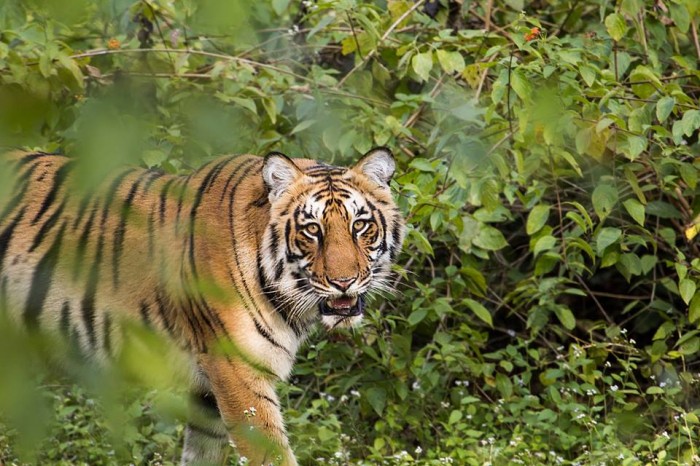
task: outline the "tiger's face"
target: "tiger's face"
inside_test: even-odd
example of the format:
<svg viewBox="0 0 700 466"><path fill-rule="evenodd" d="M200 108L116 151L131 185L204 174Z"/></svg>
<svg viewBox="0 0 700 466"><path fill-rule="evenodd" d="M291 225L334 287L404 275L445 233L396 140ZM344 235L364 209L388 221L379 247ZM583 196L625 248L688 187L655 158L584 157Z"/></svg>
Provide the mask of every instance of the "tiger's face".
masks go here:
<svg viewBox="0 0 700 466"><path fill-rule="evenodd" d="M394 158L387 149L379 148L369 151L354 167L346 168L323 165L308 161L293 161L282 154L274 153L267 156L263 168L263 177L271 206L270 220L264 235L262 249L265 253L261 263L268 291L275 291L289 323L306 323L320 316L324 325L329 328L355 325L361 320L367 296L376 291L391 291L390 268L400 249L405 229L402 217L391 196L389 182L395 170Z"/></svg>

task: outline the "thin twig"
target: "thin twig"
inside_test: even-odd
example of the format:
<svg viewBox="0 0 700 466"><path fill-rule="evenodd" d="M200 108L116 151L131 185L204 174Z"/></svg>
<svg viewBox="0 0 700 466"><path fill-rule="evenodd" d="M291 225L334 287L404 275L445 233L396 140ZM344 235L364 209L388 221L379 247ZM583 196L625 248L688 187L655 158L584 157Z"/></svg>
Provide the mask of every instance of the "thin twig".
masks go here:
<svg viewBox="0 0 700 466"><path fill-rule="evenodd" d="M311 79L288 70L275 66L240 57L191 49L147 48L145 49L117 49L113 50L105 49L97 49L69 56L74 59L113 54L146 53L154 52L171 53L191 54L196 55L206 56L223 60L238 62L259 68L268 69L282 74L286 74L307 82L314 82Z"/></svg>
<svg viewBox="0 0 700 466"><path fill-rule="evenodd" d="M352 74L362 67L377 53L380 46L387 38L398 26L401 22L411 14L425 2L425 0L419 0L408 10L401 15L385 32L380 38L375 47L367 55L364 59L352 69L336 84L336 88L341 87Z"/></svg>
<svg viewBox="0 0 700 466"><path fill-rule="evenodd" d="M491 27L491 15L493 7L493 0L487 0L487 3L485 11L484 24L484 30L489 31Z"/></svg>
<svg viewBox="0 0 700 466"><path fill-rule="evenodd" d="M360 58L364 60L361 49L360 45L354 26L352 19L349 13L349 12L346 11L346 15L351 29L352 35L354 39L356 45L356 49Z"/></svg>
<svg viewBox="0 0 700 466"><path fill-rule="evenodd" d="M700 42L698 38L698 33L697 28L696 21L694 18L691 23L691 30L695 48L697 54L699 60L700 58Z"/></svg>
<svg viewBox="0 0 700 466"><path fill-rule="evenodd" d="M511 82L512 68L513 56L513 52L511 49L510 53L508 69L507 96L506 94L507 99L506 103L507 107L508 120L510 131L513 134L513 120L511 106Z"/></svg>

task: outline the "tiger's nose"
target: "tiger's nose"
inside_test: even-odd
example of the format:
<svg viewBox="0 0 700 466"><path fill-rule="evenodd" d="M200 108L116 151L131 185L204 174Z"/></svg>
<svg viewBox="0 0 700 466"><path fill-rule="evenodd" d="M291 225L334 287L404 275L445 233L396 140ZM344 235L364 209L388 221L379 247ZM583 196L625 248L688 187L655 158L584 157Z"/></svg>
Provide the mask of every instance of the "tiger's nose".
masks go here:
<svg viewBox="0 0 700 466"><path fill-rule="evenodd" d="M338 278L333 278L327 277L328 282L341 291L345 292L356 280L356 277Z"/></svg>

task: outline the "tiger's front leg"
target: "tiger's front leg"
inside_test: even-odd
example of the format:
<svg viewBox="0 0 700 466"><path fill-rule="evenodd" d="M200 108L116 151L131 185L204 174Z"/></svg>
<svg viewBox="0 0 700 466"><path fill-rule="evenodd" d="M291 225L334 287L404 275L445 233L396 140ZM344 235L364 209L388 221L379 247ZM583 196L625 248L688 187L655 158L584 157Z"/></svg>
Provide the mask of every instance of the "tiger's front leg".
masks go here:
<svg viewBox="0 0 700 466"><path fill-rule="evenodd" d="M230 437L234 442L239 455L247 458L252 466L269 465L296 466L297 462L293 453L289 446L283 421L275 389L275 380L243 361L235 358L228 359L222 356L206 354L201 356L199 362L209 382L217 403L219 412Z"/></svg>

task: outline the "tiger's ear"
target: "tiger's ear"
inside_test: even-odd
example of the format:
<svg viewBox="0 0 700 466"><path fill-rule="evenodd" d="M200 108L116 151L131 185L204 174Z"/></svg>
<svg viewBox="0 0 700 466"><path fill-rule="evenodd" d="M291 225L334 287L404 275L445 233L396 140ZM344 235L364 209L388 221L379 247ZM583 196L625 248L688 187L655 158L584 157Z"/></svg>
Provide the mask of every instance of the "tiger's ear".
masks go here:
<svg viewBox="0 0 700 466"><path fill-rule="evenodd" d="M287 190L290 185L300 177L303 173L288 156L278 152L271 152L265 156L262 171L263 180L268 190L269 194L270 200L274 200Z"/></svg>
<svg viewBox="0 0 700 466"><path fill-rule="evenodd" d="M393 155L389 149L382 147L377 147L368 152L357 162L352 169L358 173L362 173L376 183L384 187L388 187L391 179L395 171L396 164Z"/></svg>

